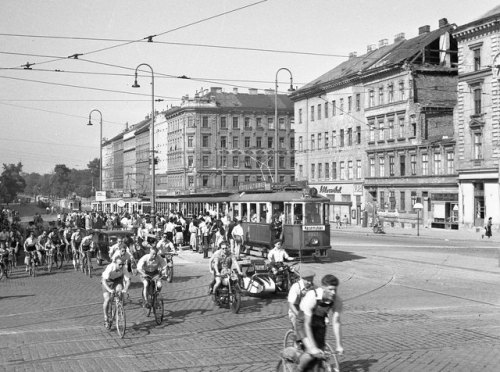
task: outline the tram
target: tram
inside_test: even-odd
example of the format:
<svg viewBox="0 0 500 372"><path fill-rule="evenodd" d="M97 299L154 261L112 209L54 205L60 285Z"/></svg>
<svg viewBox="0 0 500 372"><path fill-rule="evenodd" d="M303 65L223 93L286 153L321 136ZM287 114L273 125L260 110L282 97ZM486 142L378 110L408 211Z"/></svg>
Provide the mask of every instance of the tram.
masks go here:
<svg viewBox="0 0 500 372"><path fill-rule="evenodd" d="M91 204L91 209L94 211L101 211L105 213L123 213L127 212L131 214L135 212L141 214L150 212L150 205L149 201L144 201L139 198L109 198L104 201L93 201Z"/></svg>

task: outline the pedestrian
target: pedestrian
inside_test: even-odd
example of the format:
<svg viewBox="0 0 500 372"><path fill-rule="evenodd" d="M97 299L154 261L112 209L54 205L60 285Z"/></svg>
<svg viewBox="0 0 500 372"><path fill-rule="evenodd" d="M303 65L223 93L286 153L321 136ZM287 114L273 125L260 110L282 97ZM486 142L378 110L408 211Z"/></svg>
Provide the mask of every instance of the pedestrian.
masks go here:
<svg viewBox="0 0 500 372"><path fill-rule="evenodd" d="M489 238L491 238L492 234L492 217L489 217L487 224L485 226L485 233L486 234L482 235L482 239L484 236L485 235Z"/></svg>
<svg viewBox="0 0 500 372"><path fill-rule="evenodd" d="M337 213L335 218L336 222L336 228L339 229L341 225L341 220L339 215Z"/></svg>

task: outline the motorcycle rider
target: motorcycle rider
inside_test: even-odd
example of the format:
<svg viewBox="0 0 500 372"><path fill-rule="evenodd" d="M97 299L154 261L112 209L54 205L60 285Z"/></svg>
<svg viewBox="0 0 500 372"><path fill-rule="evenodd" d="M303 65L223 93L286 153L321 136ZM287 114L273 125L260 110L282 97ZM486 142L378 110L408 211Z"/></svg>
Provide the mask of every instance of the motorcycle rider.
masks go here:
<svg viewBox="0 0 500 372"><path fill-rule="evenodd" d="M292 324L292 328L296 331L296 320L299 315L300 309L300 303L302 299L308 291L314 288L314 284L313 282L315 275L314 271L307 269L305 269L300 271L300 279L292 285L289 291L287 299L289 308L288 313L289 318Z"/></svg>
<svg viewBox="0 0 500 372"><path fill-rule="evenodd" d="M216 293L218 288L222 283L221 275L229 273L233 270L237 271L239 275L243 275L241 269L237 261L235 256L232 254L231 249L227 242L224 241L220 243L220 249L213 254L213 258L210 272L214 273L215 278L215 282L213 288L212 293Z"/></svg>
<svg viewBox="0 0 500 372"><path fill-rule="evenodd" d="M282 286L282 278L278 275L278 267L283 266L285 261L292 261L295 259L292 257L290 257L283 247L283 241L280 239L275 239L274 244L274 248L270 250L268 254L270 273L271 278L275 281L277 286L280 287Z"/></svg>

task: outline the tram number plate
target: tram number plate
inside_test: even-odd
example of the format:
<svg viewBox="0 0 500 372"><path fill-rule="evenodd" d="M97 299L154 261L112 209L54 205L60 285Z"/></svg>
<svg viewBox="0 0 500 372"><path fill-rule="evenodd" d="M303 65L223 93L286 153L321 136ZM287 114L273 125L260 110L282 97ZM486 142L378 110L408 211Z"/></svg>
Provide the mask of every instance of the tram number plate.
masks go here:
<svg viewBox="0 0 500 372"><path fill-rule="evenodd" d="M325 231L325 225L303 225L303 231Z"/></svg>

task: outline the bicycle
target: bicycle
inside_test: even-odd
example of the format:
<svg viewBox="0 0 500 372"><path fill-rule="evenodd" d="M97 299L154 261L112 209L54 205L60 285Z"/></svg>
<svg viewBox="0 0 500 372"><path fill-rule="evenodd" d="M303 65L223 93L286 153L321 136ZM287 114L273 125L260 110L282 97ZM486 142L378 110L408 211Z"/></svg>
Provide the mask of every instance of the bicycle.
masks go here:
<svg viewBox="0 0 500 372"><path fill-rule="evenodd" d="M120 338L124 337L126 329L126 320L124 306L123 292L119 292L113 291L110 298L107 309L107 318L106 329L111 330L114 320L116 320L116 328Z"/></svg>
<svg viewBox="0 0 500 372"><path fill-rule="evenodd" d="M47 271L50 272L51 272L53 263L53 252L54 248L48 248L46 251L46 257Z"/></svg>
<svg viewBox="0 0 500 372"><path fill-rule="evenodd" d="M161 280L161 276L157 275L153 277L146 275L145 277L148 281L148 291L147 296L151 298L151 306L148 307L146 304L149 304L148 298L143 299L145 305L144 309L146 315L148 318L153 310L156 323L159 325L162 323L164 316L164 303L161 297L160 290L157 285L157 281Z"/></svg>
<svg viewBox="0 0 500 372"><path fill-rule="evenodd" d="M316 364L314 371L319 372L323 371L326 372L340 372L340 365L338 361L337 354L329 344L325 344L322 357L317 359L319 359L321 364ZM292 328L286 332L283 341L283 345L284 349L292 347L298 350L298 354L303 352L303 347L301 341L297 342L295 332ZM278 364L277 371L291 371L294 369L287 364L290 364L286 358L282 357ZM298 361L294 361L295 363Z"/></svg>
<svg viewBox="0 0 500 372"><path fill-rule="evenodd" d="M62 245L56 245L56 267L59 269L61 269L63 265L64 255L64 250L62 249Z"/></svg>
<svg viewBox="0 0 500 372"><path fill-rule="evenodd" d="M36 277L36 260L35 255L37 254L36 251L28 251L29 257L29 261L28 265L29 271L29 276Z"/></svg>
<svg viewBox="0 0 500 372"><path fill-rule="evenodd" d="M81 255L82 256L81 260L81 264L82 272L83 272L91 278L92 276L92 271L91 254L91 250L86 250L88 251L83 251Z"/></svg>

